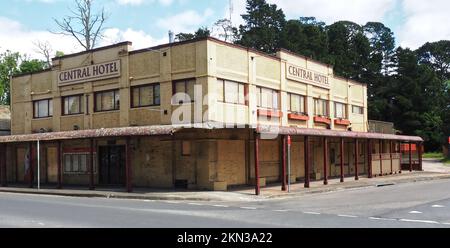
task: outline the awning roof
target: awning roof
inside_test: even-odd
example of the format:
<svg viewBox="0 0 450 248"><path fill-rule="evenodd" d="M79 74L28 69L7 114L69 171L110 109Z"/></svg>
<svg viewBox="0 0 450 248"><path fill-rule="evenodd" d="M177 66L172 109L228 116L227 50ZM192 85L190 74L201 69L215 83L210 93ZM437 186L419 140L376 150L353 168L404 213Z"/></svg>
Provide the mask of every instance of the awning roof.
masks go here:
<svg viewBox="0 0 450 248"><path fill-rule="evenodd" d="M213 122L209 123L192 124L178 125L160 125L148 126L130 127L106 128L86 130L40 133L20 135L16 135L0 136L0 143L13 143L17 142L44 141L60 140L81 139L109 137L144 136L171 135L183 129L196 129L201 130L210 129L222 129L233 128L233 126ZM340 131L324 129L317 129L290 127L261 126L256 127L256 132L262 134L270 134L275 135L279 134L286 135L300 135L336 137L370 139L380 139L419 142L423 141L422 137L414 136L394 135L390 134L374 133L347 131ZM244 126L235 129L247 129L252 127Z"/></svg>
<svg viewBox="0 0 450 248"><path fill-rule="evenodd" d="M110 137L140 136L170 135L182 128L180 127L168 125L164 126L153 126L131 127L110 128L106 128L87 130L68 131L58 132L38 133L32 134L18 135L0 136L0 143L27 142L40 140L41 141L62 140L91 138Z"/></svg>
<svg viewBox="0 0 450 248"><path fill-rule="evenodd" d="M271 134L294 135L322 136L331 137L358 138L359 139L375 139L394 140L403 141L422 142L423 140L420 136L412 136L398 135L379 133L360 132L350 131L340 131L325 129L315 129L307 128L289 127L267 126L258 126L255 132L262 134Z"/></svg>

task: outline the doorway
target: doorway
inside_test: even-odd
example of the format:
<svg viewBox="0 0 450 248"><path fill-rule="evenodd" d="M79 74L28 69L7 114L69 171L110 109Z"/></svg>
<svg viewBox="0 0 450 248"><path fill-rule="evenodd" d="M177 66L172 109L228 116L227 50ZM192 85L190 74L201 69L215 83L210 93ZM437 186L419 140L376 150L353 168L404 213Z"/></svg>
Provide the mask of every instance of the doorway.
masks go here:
<svg viewBox="0 0 450 248"><path fill-rule="evenodd" d="M125 185L125 164L126 160L125 150L125 146L121 145L113 145L109 146L99 146L99 183L105 185Z"/></svg>

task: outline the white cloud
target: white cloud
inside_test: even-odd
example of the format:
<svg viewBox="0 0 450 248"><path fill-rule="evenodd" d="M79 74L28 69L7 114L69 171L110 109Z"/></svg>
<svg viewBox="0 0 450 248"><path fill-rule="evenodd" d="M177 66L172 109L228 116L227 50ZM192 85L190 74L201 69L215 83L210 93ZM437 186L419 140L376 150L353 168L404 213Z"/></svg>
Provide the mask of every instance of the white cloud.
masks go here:
<svg viewBox="0 0 450 248"><path fill-rule="evenodd" d="M0 37L0 51L10 50L15 52L19 52L23 54L26 54L34 58L44 59L41 55L36 52L36 47L33 43L40 41L44 42L49 41L53 49L68 53L79 51L81 48L72 38L55 34L42 30L29 30L20 23L16 21L0 16Z"/></svg>
<svg viewBox="0 0 450 248"><path fill-rule="evenodd" d="M127 5L138 6L144 4L154 3L156 0L116 0L116 3L122 5ZM157 0L161 5L167 6L171 5L174 1L175 0ZM51 0L43 0L46 1L53 1ZM180 2L183 2L183 0L180 0Z"/></svg>
<svg viewBox="0 0 450 248"><path fill-rule="evenodd" d="M202 26L206 20L214 14L213 10L208 8L201 14L193 10L188 10L175 15L170 16L165 18L160 18L157 22L157 26L161 27L161 28L174 31L175 33L180 32L190 32Z"/></svg>
<svg viewBox="0 0 450 248"><path fill-rule="evenodd" d="M39 41L49 43L54 51L62 51L66 54L82 51L84 49L71 37L54 34L47 31L39 30L29 30L20 23L16 21L6 18L0 16L0 27L4 27L0 31L0 53L8 50L25 54L32 58L44 59L44 57L38 53L35 45L33 44ZM134 49L138 49L166 43L168 43L168 38L160 39L155 39L143 31L130 29L122 30L115 28L110 28L105 31L103 39L99 41L98 46L104 46L109 45L123 41L132 41Z"/></svg>
<svg viewBox="0 0 450 248"><path fill-rule="evenodd" d="M382 21L386 13L395 7L396 0L313 0L303 0L299 1L285 0L268 0L269 3L276 4L278 8L282 8L288 19L296 19L302 16L314 16L319 20L324 21L328 24L341 20L349 20L360 24L364 24L369 21ZM233 17L238 23L241 19L240 15L246 12L246 6L245 1L233 0L234 8Z"/></svg>
<svg viewBox="0 0 450 248"><path fill-rule="evenodd" d="M133 44L133 49L139 49L148 47L165 43L168 43L168 38L164 39L156 39L152 37L143 31L139 30L134 30L130 28L125 30L121 30L116 28L111 28L106 30L105 29L104 38L100 43L100 46L104 46L124 41L131 41Z"/></svg>
<svg viewBox="0 0 450 248"><path fill-rule="evenodd" d="M450 17L449 13L450 7L450 1L444 0L421 1L419 0L402 0L402 6L406 19L399 30L398 37L400 45L404 47L408 47L415 49L427 42L439 41L445 39L450 40Z"/></svg>

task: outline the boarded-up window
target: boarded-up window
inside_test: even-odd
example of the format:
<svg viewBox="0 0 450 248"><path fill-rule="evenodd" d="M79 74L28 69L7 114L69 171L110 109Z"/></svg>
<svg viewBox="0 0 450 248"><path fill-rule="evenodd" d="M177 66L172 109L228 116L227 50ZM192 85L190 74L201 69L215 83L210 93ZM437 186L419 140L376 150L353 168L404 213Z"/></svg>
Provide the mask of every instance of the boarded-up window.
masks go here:
<svg viewBox="0 0 450 248"><path fill-rule="evenodd" d="M95 93L95 102L96 100L95 111L97 112L115 110L119 110L120 108L120 97L119 90L111 90L113 91L109 91L99 92Z"/></svg>
<svg viewBox="0 0 450 248"><path fill-rule="evenodd" d="M182 141L182 156L190 156L191 154L191 142L189 141Z"/></svg>
<svg viewBox="0 0 450 248"><path fill-rule="evenodd" d="M153 106L161 104L160 103L160 85L158 84L153 84L151 85L139 86L132 88L131 92L132 96L132 106L133 108L138 107Z"/></svg>
<svg viewBox="0 0 450 248"><path fill-rule="evenodd" d="M64 157L64 173L67 174L86 174L89 172L89 168L90 154L86 153L72 153L70 154L64 154L63 159ZM95 155L94 153L94 173L95 171Z"/></svg>

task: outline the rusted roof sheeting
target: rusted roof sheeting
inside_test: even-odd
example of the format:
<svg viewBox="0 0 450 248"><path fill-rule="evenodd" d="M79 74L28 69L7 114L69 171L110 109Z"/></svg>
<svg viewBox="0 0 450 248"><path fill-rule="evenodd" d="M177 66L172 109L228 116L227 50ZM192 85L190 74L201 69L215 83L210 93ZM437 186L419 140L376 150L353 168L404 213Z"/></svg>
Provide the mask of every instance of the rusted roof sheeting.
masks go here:
<svg viewBox="0 0 450 248"><path fill-rule="evenodd" d="M351 131L338 131L326 129L317 129L305 128L289 127L267 126L258 126L256 130L261 134L272 134L295 135L323 136L332 137L357 138L364 139L375 139L394 140L403 141L422 142L423 140L420 136L412 136L398 135L378 133L359 132Z"/></svg>
<svg viewBox="0 0 450 248"><path fill-rule="evenodd" d="M163 126L153 126L131 127L111 128L107 128L88 130L67 131L61 132L37 133L34 134L20 135L0 136L0 143L26 142L39 140L42 141L60 140L79 139L89 138L112 137L137 136L169 135L181 129L183 127L178 127L167 125Z"/></svg>

